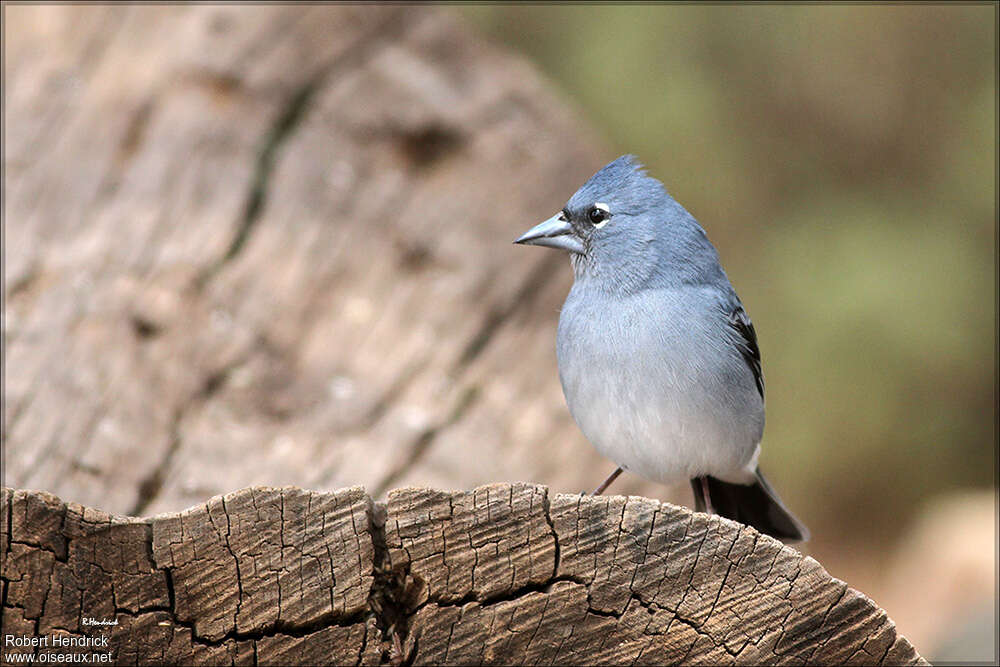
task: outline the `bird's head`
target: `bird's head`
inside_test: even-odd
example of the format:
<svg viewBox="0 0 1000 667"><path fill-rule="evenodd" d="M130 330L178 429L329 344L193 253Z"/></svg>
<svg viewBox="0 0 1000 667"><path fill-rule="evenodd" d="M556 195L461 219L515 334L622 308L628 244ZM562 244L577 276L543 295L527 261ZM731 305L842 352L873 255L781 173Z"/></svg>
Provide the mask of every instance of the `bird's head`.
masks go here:
<svg viewBox="0 0 1000 667"><path fill-rule="evenodd" d="M521 244L545 246L569 251L577 278L594 277L607 285L627 289L637 288L656 275L695 270L701 259L715 260L715 253L697 222L669 196L661 183L646 174L641 164L632 155L625 155L604 166L583 185L557 214L534 227L514 242Z"/></svg>
<svg viewBox="0 0 1000 667"><path fill-rule="evenodd" d="M662 204L667 195L661 183L645 174L641 164L631 155L625 155L604 166L585 183L556 215L534 227L514 242L521 244L547 246L568 251L580 255L588 255L622 235L644 234L642 219L647 212Z"/></svg>

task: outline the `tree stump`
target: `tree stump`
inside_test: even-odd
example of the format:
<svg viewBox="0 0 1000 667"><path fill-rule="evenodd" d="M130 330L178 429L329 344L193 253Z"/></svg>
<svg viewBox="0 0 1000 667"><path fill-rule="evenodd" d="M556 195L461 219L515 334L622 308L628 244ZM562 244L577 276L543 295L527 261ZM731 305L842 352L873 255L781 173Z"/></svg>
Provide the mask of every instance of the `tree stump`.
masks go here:
<svg viewBox="0 0 1000 667"><path fill-rule="evenodd" d="M80 653L110 653L115 664L740 664L926 664L879 607L829 574L814 560L739 523L643 498L550 494L545 486L494 483L468 492L412 488L392 490L386 504L376 503L359 487L324 493L293 488L247 488L181 512L142 519L117 517L37 492L3 489L3 633L27 637L95 637ZM6 665L12 652L59 652L51 647L4 648Z"/></svg>

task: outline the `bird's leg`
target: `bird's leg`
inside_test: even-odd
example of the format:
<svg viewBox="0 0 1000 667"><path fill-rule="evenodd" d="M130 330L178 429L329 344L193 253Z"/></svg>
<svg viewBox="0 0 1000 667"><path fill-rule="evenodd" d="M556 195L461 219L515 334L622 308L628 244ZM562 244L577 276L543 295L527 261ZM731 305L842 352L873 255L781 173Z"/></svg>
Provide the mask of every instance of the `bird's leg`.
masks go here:
<svg viewBox="0 0 1000 667"><path fill-rule="evenodd" d="M696 512L705 512L706 507L705 498L706 494L704 488L702 487L703 477L697 477L690 480L690 483L692 488L694 503L694 508Z"/></svg>
<svg viewBox="0 0 1000 667"><path fill-rule="evenodd" d="M609 475L599 487L597 487L591 495L597 496L602 494L614 481L622 473L623 469L619 466L614 472Z"/></svg>
<svg viewBox="0 0 1000 667"><path fill-rule="evenodd" d="M712 504L709 488L708 480L708 476L703 476L699 478L702 489L705 505L705 511L710 514L714 514L716 513Z"/></svg>

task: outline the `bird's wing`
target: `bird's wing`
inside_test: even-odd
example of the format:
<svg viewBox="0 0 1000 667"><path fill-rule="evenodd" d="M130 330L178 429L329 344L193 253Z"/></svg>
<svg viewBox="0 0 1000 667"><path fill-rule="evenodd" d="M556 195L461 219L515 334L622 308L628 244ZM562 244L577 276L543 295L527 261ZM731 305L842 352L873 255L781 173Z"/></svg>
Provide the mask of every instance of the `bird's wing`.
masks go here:
<svg viewBox="0 0 1000 667"><path fill-rule="evenodd" d="M741 305L737 305L735 309L730 313L729 323L738 335L737 344L741 353L752 372L759 392L762 398L764 397L764 380L762 372L761 359L757 338L751 319Z"/></svg>

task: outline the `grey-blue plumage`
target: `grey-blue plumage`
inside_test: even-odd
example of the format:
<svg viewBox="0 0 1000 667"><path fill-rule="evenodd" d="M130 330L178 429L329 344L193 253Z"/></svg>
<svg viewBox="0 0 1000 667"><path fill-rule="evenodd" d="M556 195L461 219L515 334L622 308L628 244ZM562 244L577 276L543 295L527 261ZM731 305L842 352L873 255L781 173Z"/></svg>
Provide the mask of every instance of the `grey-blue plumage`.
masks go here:
<svg viewBox="0 0 1000 667"><path fill-rule="evenodd" d="M623 156L602 168L570 198L564 209L515 241L569 251L575 279L560 315L557 337L559 375L570 412L584 434L599 451L622 468L662 484L691 479L698 510L708 508L789 542L807 539L807 530L787 510L760 473L757 462L764 425L764 385L755 330L720 264L718 254L700 225L632 156Z"/></svg>

